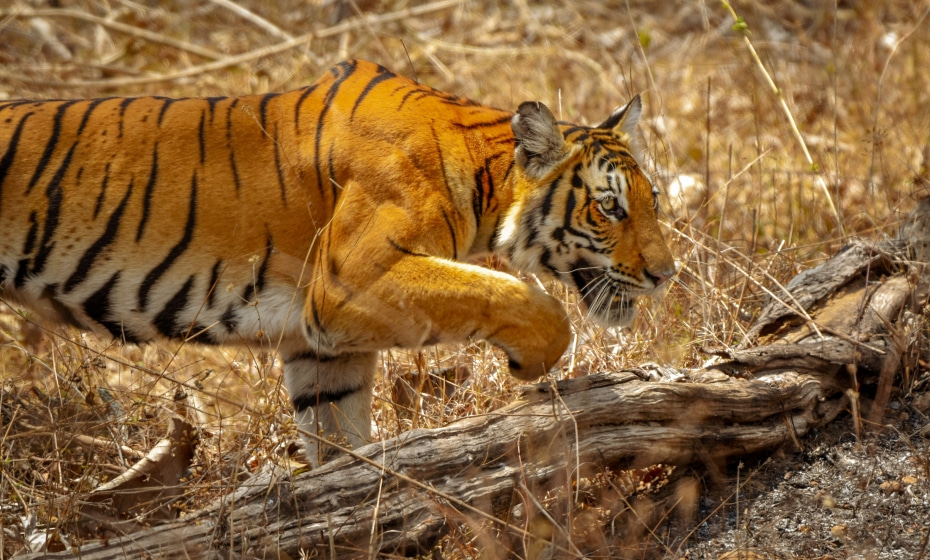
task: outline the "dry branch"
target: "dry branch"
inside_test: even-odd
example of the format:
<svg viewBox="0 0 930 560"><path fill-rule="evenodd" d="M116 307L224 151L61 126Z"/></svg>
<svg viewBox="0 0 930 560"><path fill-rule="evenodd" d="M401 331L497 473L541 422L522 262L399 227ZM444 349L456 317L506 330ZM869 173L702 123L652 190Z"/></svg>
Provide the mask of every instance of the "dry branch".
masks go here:
<svg viewBox="0 0 930 560"><path fill-rule="evenodd" d="M235 3L230 0L211 0L211 2L227 9L237 14L237 15L261 28L272 35L280 39L289 40L293 37L269 21Z"/></svg>
<svg viewBox="0 0 930 560"><path fill-rule="evenodd" d="M341 557L366 551L357 546L369 541L373 515L377 507L377 549L383 552L426 552L452 521L475 515L464 503L491 515L505 517L518 502L517 491L521 483L538 490L576 475L574 457L579 456L582 472L590 472L604 464L635 466L659 463L686 464L757 452L777 446L791 437L792 429L801 435L836 414L838 408L820 402L820 385L813 376L782 373L752 381L734 379L712 372L699 372L721 380L716 383L687 382L691 377L680 376L678 381L653 382L640 379L646 372L595 375L527 388L513 404L491 415L465 419L439 429L410 431L397 438L357 450L359 455L384 466L380 468L347 456L294 479L280 471L258 477L212 509L120 540L111 539L108 545L92 544L82 549L82 558L122 558L126 555L189 553L199 555L224 546L261 555L262 551L280 548L295 557L299 548L317 548L326 555L332 538ZM575 424L581 437L575 441ZM376 489L382 487L379 503ZM440 495L456 497L454 502Z"/></svg>
<svg viewBox="0 0 930 560"><path fill-rule="evenodd" d="M91 23L154 43L161 44L197 55L210 60L222 59L223 55L211 49L185 41L176 39L138 27L99 17L79 10L69 9L19 9L14 11L0 11L0 17L45 18L63 18L79 20Z"/></svg>
<svg viewBox="0 0 930 560"><path fill-rule="evenodd" d="M151 556L256 557L311 550L322 557L370 557L371 552L406 554L427 552L451 524L466 520L493 521L505 531L523 534L519 510L528 490L541 493L605 468L633 468L657 464L717 466L729 460L791 444L813 428L829 422L846 407L848 390L856 385L846 372L856 371L858 379L892 379L906 350L895 328L922 277L919 264L909 274L894 256L902 253L903 244L856 242L823 265L800 275L788 285L792 301L802 302L804 314L777 311L778 302L765 309L755 333L762 333L759 346L725 352L728 359L707 368L689 371L654 366L525 387L510 405L491 414L464 419L439 429L413 430L391 440L369 445L311 472L296 476L270 468L212 507L158 527L81 548L82 559L102 559ZM881 391L870 416L880 420L886 397Z"/></svg>
<svg viewBox="0 0 930 560"><path fill-rule="evenodd" d="M351 30L405 19L443 10L462 4L465 0L440 0L431 3L377 15L361 15L345 22L322 30L307 33L273 45L260 48L245 53L230 56L208 63L198 65L170 73L126 78L94 80L70 80L66 81L37 79L0 70L0 79L15 81L37 86L66 88L89 87L122 87L134 85L144 85L175 80L223 69L285 52L307 44L314 40L336 36Z"/></svg>
<svg viewBox="0 0 930 560"><path fill-rule="evenodd" d="M180 482L192 462L196 445L194 429L190 424L176 418L169 418L168 434L143 457L120 475L94 489L88 498L88 503L82 510L79 528L82 533L100 535L112 532L124 533L138 531L142 526L136 521L143 519L148 523L175 519L177 511L171 507L183 493Z"/></svg>

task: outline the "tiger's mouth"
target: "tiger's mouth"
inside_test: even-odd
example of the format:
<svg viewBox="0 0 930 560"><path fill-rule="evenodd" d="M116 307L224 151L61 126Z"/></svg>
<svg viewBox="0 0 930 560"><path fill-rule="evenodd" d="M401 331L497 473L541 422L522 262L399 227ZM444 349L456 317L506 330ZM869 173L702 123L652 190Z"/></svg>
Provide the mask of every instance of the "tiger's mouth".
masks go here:
<svg viewBox="0 0 930 560"><path fill-rule="evenodd" d="M636 296L629 294L627 286L613 279L602 269L589 266L580 266L571 271L573 280L585 306L595 320L605 326L628 326L632 321L635 315L635 306Z"/></svg>

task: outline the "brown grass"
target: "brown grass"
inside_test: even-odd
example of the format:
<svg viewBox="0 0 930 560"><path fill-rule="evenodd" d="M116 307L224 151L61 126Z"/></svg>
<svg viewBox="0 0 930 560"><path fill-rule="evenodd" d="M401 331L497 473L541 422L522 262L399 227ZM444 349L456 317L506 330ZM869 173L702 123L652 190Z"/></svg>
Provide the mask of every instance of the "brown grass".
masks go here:
<svg viewBox="0 0 930 560"><path fill-rule="evenodd" d="M606 330L585 322L572 295L556 285L545 284L573 310L577 340L561 365L563 378L653 361L685 368L705 359L699 349L738 343L767 289L836 252L850 235L887 236L926 188L914 179L927 173L930 30L924 7L905 1L846 3L732 3L745 28L721 4L586 0L501 3L479 0L386 23L350 24L355 13L388 14L409 7L403 0L236 2L252 14L241 15L208 0L75 2L33 18L25 2L16 2L0 14L0 98L43 98L154 93L175 96L228 95L296 88L314 80L332 64L347 57L369 58L438 88L504 108L528 99L544 100L564 119L594 123L635 93L644 91L648 168L661 190L669 237L682 271L664 297L643 302L633 330ZM122 346L70 329L43 330L30 322L28 313L3 305L0 311L0 374L3 378L0 433L0 559L24 548L27 536L52 535L50 548L77 541L74 510L82 495L132 462L105 441L145 451L161 436L166 417L181 411L201 429L202 444L182 508L202 507L269 461L283 462L295 432L272 349L210 349L174 343L144 347ZM386 438L413 427L431 427L502 406L516 383L506 375L502 355L484 343L467 346L384 352L374 406L378 437ZM617 491L593 505L564 496L544 531L569 531L577 553L598 557L675 556L688 532L649 532L668 518L693 524L693 517L673 508L677 496L696 495L695 480L685 476L658 502ZM437 551L442 558L495 557L483 545L497 536L477 521L452 532ZM260 49L312 31L323 37L212 71L191 71L201 65ZM427 390L428 371L447 368L452 371L440 390ZM676 197L664 189L689 181L704 187ZM129 29L107 28L86 14L125 24ZM96 436L99 444L76 441L78 435ZM173 40L200 45L200 55ZM791 129L794 121L812 162ZM535 557L532 542L517 554ZM770 90L768 73L782 99Z"/></svg>

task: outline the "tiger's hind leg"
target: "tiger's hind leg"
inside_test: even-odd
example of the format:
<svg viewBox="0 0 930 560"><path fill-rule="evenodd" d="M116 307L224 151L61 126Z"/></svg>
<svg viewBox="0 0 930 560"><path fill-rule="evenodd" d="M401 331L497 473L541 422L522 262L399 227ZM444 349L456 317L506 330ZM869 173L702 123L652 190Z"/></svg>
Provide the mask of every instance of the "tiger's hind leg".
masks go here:
<svg viewBox="0 0 930 560"><path fill-rule="evenodd" d="M376 352L365 352L323 355L306 350L289 354L282 353L284 368L284 380L294 405L299 429L303 432L318 435L344 446L357 448L369 442L370 435L372 394L376 369ZM314 438L302 433L307 459L316 467L336 454L336 449Z"/></svg>

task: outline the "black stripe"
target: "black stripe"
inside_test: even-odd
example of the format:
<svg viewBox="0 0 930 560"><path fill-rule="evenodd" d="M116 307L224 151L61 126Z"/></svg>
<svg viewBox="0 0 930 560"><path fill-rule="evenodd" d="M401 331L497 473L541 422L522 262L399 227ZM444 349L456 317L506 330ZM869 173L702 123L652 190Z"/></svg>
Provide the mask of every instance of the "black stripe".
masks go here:
<svg viewBox="0 0 930 560"><path fill-rule="evenodd" d="M402 97L401 101L396 110L397 112L401 111L408 100L412 96L423 92L419 89L411 89Z"/></svg>
<svg viewBox="0 0 930 560"><path fill-rule="evenodd" d="M236 331L237 327L236 318L235 313L237 309L232 303L226 310L220 319L220 323L224 326L228 333L232 333Z"/></svg>
<svg viewBox="0 0 930 560"><path fill-rule="evenodd" d="M335 146L335 139L330 146L328 154L328 161L329 179L333 201L333 209L334 211L339 198L339 193L341 186L336 179L335 174L335 166L333 160L336 151ZM322 191L322 185L320 187Z"/></svg>
<svg viewBox="0 0 930 560"><path fill-rule="evenodd" d="M111 311L112 303L110 300L111 294L118 281L121 273L118 270L104 285L85 300L82 306L85 314L90 318L105 328L115 338L121 338L131 343L138 343L143 342L129 331L123 328L121 323L113 321L108 318Z"/></svg>
<svg viewBox="0 0 930 560"><path fill-rule="evenodd" d="M29 259L20 259L17 263L17 270L14 276L14 287L17 289L21 289L23 286L28 275L29 265Z"/></svg>
<svg viewBox="0 0 930 560"><path fill-rule="evenodd" d="M157 125L160 129L165 115L168 109L171 105L180 100L176 99L165 98L157 120Z"/></svg>
<svg viewBox="0 0 930 560"><path fill-rule="evenodd" d="M484 190L484 181L479 179L479 172L476 172L476 187L480 192L480 197L482 205L477 211L482 215L493 207L496 208L494 178L491 169L491 163L500 156L492 156L485 159L483 170L484 174L487 178L487 191ZM508 167L504 179L506 183L506 178L510 171L511 167ZM510 164L512 167L513 161L511 158Z"/></svg>
<svg viewBox="0 0 930 560"><path fill-rule="evenodd" d="M359 388L355 388L338 391L321 391L314 394L307 394L296 396L292 400L295 412L299 413L309 408L331 403L336 403L345 398L359 391Z"/></svg>
<svg viewBox="0 0 930 560"><path fill-rule="evenodd" d="M202 166L205 162L205 129L206 113L202 111L199 125L198 136L198 141L200 157L200 162Z"/></svg>
<svg viewBox="0 0 930 560"><path fill-rule="evenodd" d="M472 199L473 212L476 223L476 225L480 225L482 215L485 204L484 199L485 193L483 185L483 177L485 173L485 168L480 168L476 170L474 177L475 186Z"/></svg>
<svg viewBox="0 0 930 560"><path fill-rule="evenodd" d="M577 234L574 229L573 224L573 213L577 205L575 190L569 190L565 205L563 227L574 234Z"/></svg>
<svg viewBox="0 0 930 560"><path fill-rule="evenodd" d="M267 242L266 254L256 274L255 280L246 289L242 298L246 301L251 301L252 297L263 289L265 284L268 265L273 249L273 243L269 235Z"/></svg>
<svg viewBox="0 0 930 560"><path fill-rule="evenodd" d="M77 131L77 135L80 136L83 132L84 128L87 123L89 119L91 114L98 105L113 98L99 98L97 99L91 100L85 112Z"/></svg>
<svg viewBox="0 0 930 560"><path fill-rule="evenodd" d="M121 101L119 109L118 125L118 134L117 138L122 138L124 129L124 117L126 110L130 104L137 100L139 98L125 98Z"/></svg>
<svg viewBox="0 0 930 560"><path fill-rule="evenodd" d="M485 112L486 107L479 103L470 99L453 95L455 94L446 93L447 98L451 101L453 100L461 106L464 107L477 107L476 112Z"/></svg>
<svg viewBox="0 0 930 560"><path fill-rule="evenodd" d="M170 338L176 337L181 338L185 333L180 331L181 327L178 320L178 315L184 311L187 306L190 291L194 282L194 275L191 275L182 286L155 317L152 321L157 331L164 336Z"/></svg>
<svg viewBox="0 0 930 560"><path fill-rule="evenodd" d="M413 256L424 257L428 257L429 255L423 253L419 253L408 249L398 244L392 239L388 237L387 240L393 248L402 253Z"/></svg>
<svg viewBox="0 0 930 560"><path fill-rule="evenodd" d="M494 181L490 166L494 159L497 159L497 156L487 157L485 161L485 169L487 174L488 182L487 180L488 190L485 197L486 203L484 210L490 209L492 203L495 195L495 190Z"/></svg>
<svg viewBox="0 0 930 560"><path fill-rule="evenodd" d="M19 106L32 104L37 105L41 104L43 102L37 102L33 100L23 99L15 101L0 103L0 112L10 109L11 110ZM44 102L50 101L49 99Z"/></svg>
<svg viewBox="0 0 930 560"><path fill-rule="evenodd" d="M443 184L449 196L450 201L455 199L455 194L450 186L444 163L442 145L435 130L435 127L431 125L431 132L434 140L434 144L437 152L437 157L440 168L442 172ZM418 165L414 160L414 164L421 168L425 166ZM412 152L407 154L412 157Z"/></svg>
<svg viewBox="0 0 930 560"><path fill-rule="evenodd" d="M26 194L29 194L36 184L47 166L60 138L61 124L65 111L77 101L70 101L60 104L54 117L52 131L39 162L36 167L26 190Z"/></svg>
<svg viewBox="0 0 930 560"><path fill-rule="evenodd" d="M602 229L600 225L595 218L595 212L598 212L592 208L589 204L585 209L584 216L584 220L588 227L593 231L597 231Z"/></svg>
<svg viewBox="0 0 930 560"><path fill-rule="evenodd" d="M205 99L208 104L209 111L210 117L210 125L212 126L214 120L216 104L228 98L222 97L209 97Z"/></svg>
<svg viewBox="0 0 930 560"><path fill-rule="evenodd" d="M222 260L218 260L214 265L211 271L211 275L207 287L208 291L207 302L207 308L210 309L214 306L216 291L218 286L220 273L222 264Z"/></svg>
<svg viewBox="0 0 930 560"><path fill-rule="evenodd" d="M323 363L327 363L335 361L347 356L347 354L334 354L336 355L319 354L308 348L307 350L282 358L284 362L304 361L305 360Z"/></svg>
<svg viewBox="0 0 930 560"><path fill-rule="evenodd" d="M320 148L323 134L323 130L325 118L333 101L338 93L340 87L352 74L356 68L356 63L353 61L347 61L331 69L335 79L326 94L318 118L315 136L314 155L314 166L316 171L318 188L323 189L324 184L320 158Z"/></svg>
<svg viewBox="0 0 930 560"><path fill-rule="evenodd" d="M540 259L540 264L551 273L554 275L558 275L559 273L554 265L551 260L552 255L548 247L544 247Z"/></svg>
<svg viewBox="0 0 930 560"><path fill-rule="evenodd" d="M377 75L371 79L356 99L350 114L350 120L353 118L356 111L362 102L375 86L381 82L393 78L394 74L384 67L379 65Z"/></svg>
<svg viewBox="0 0 930 560"><path fill-rule="evenodd" d="M64 294L70 293L78 285L84 281L98 258L105 248L112 244L116 237L122 217L132 192L133 186L131 182L122 200L109 219L104 232L82 256L75 270L65 283L64 288Z"/></svg>
<svg viewBox="0 0 930 560"><path fill-rule="evenodd" d="M36 211L32 211L29 216L30 227L26 237L22 254L28 256L33 251L38 238L38 221ZM27 257L18 261L17 269L14 278L14 285L17 289L22 288L28 275L28 268L29 261Z"/></svg>
<svg viewBox="0 0 930 560"><path fill-rule="evenodd" d="M558 189L561 177L559 177L552 181L549 185L541 207L541 213L544 215L550 215L552 210L554 196Z"/></svg>
<svg viewBox="0 0 930 560"><path fill-rule="evenodd" d="M530 232L524 241L524 248L528 249L536 245L540 232L540 227L544 220L546 215L541 208L535 208L531 210L523 212L520 217L520 222L518 226L520 231Z"/></svg>
<svg viewBox="0 0 930 560"><path fill-rule="evenodd" d="M319 85L315 84L304 88L295 105L295 115L294 113L295 128L298 134L300 134L300 125L301 107L306 98L314 92Z"/></svg>
<svg viewBox="0 0 930 560"><path fill-rule="evenodd" d="M577 142L583 142L587 140L590 136L590 129L576 125L571 125L563 131L563 137L568 140L570 136L574 134L579 134L581 135L577 138L572 139L572 141Z"/></svg>
<svg viewBox="0 0 930 560"><path fill-rule="evenodd" d="M471 130L483 128L499 126L503 124L510 123L512 119L512 115L508 114L504 114L504 115L493 120L467 124L456 122L448 123L451 125L462 130Z"/></svg>
<svg viewBox="0 0 930 560"><path fill-rule="evenodd" d="M310 302L311 304L311 308L312 316L314 323L312 326L308 325L308 327L314 327L307 330L316 330L321 333L325 333L325 329L323 327L321 323L319 311L316 300L315 298L311 298Z"/></svg>
<svg viewBox="0 0 930 560"><path fill-rule="evenodd" d="M231 169L233 176L236 193L238 198L241 186L233 147L232 134L232 117L231 119L232 109L238 104L238 99L234 99L233 101L227 109L226 124L227 145L229 152L229 158Z"/></svg>
<svg viewBox="0 0 930 560"><path fill-rule="evenodd" d="M276 137L272 137L274 148L274 159L282 202L285 207L287 207L287 195L283 169L280 160L280 145ZM275 133L277 133L277 125L275 125Z"/></svg>
<svg viewBox="0 0 930 560"><path fill-rule="evenodd" d="M237 197L238 197L240 191L241 185L237 167L234 154L230 148L229 158L234 181L235 189Z"/></svg>
<svg viewBox="0 0 930 560"><path fill-rule="evenodd" d="M211 327L207 325L197 323L185 329L177 334L180 339L182 336L185 341L194 341L199 344L217 346L221 344L221 341L217 339L214 332L210 330Z"/></svg>
<svg viewBox="0 0 930 560"><path fill-rule="evenodd" d="M440 210L449 230L451 238L453 251L453 258L458 261L458 254L456 234L453 225L444 209L441 208Z"/></svg>
<svg viewBox="0 0 930 560"><path fill-rule="evenodd" d="M262 96L259 108L260 110L260 123L263 130L267 129L266 128L267 105L270 100L276 97L281 94L275 93L267 93Z"/></svg>
<svg viewBox="0 0 930 560"><path fill-rule="evenodd" d="M158 142L156 141L153 147L152 161L148 180L143 195L143 203L142 216L139 225L136 237L136 243L140 241L149 218L151 201L158 176Z"/></svg>
<svg viewBox="0 0 930 560"><path fill-rule="evenodd" d="M46 261L55 245L54 237L58 227L62 208L63 197L62 182L71 162L77 143L75 142L71 147L46 189L46 195L48 200L42 238L39 248L33 262L31 273L35 275L41 274L45 267Z"/></svg>
<svg viewBox="0 0 930 560"><path fill-rule="evenodd" d="M105 172L100 191L98 195L92 217L96 219L102 207L103 202L104 202L109 180L110 167L111 163L108 162L105 167ZM130 180L129 190L132 188L133 181Z"/></svg>
<svg viewBox="0 0 930 560"><path fill-rule="evenodd" d="M0 266L0 294L2 294L2 287L7 278L8 271L6 267Z"/></svg>
<svg viewBox="0 0 930 560"><path fill-rule="evenodd" d="M22 131L27 119L35 113L29 112L20 120L3 156L0 160L0 210L2 210L2 189L5 178L14 162Z"/></svg>
<svg viewBox="0 0 930 560"><path fill-rule="evenodd" d="M30 227L22 251L23 255L27 255L31 254L35 247L36 242L38 238L38 224L37 213L36 211L32 211L29 216Z"/></svg>
<svg viewBox="0 0 930 560"><path fill-rule="evenodd" d="M502 181L506 185L508 180L513 170L515 165L515 160L511 157L509 161L508 167L504 174Z"/></svg>
<svg viewBox="0 0 930 560"><path fill-rule="evenodd" d="M400 98L400 102L397 106L396 112L400 112L400 110L404 108L404 104L406 104L411 95L415 94L420 90L412 89L407 91L404 96Z"/></svg>
<svg viewBox="0 0 930 560"><path fill-rule="evenodd" d="M189 213L182 238L171 250L164 260L151 270L140 286L138 297L141 310L145 310L148 303L148 296L149 292L154 285L172 265L187 249L192 239L196 223L197 181L196 172L192 179L190 200L189 205Z"/></svg>

